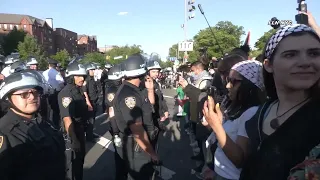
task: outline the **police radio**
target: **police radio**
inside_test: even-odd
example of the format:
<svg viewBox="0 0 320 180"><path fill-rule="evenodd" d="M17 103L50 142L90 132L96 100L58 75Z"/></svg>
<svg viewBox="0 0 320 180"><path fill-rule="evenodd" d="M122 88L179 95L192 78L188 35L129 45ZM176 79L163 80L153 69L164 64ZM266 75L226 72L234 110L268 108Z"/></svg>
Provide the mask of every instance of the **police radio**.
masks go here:
<svg viewBox="0 0 320 180"><path fill-rule="evenodd" d="M298 6L297 10L300 12L304 12L302 13L300 13L295 16L295 19L298 24L302 24L309 25L308 22L308 15L307 15L303 13L307 13L307 5L305 1L306 0L298 0Z"/></svg>

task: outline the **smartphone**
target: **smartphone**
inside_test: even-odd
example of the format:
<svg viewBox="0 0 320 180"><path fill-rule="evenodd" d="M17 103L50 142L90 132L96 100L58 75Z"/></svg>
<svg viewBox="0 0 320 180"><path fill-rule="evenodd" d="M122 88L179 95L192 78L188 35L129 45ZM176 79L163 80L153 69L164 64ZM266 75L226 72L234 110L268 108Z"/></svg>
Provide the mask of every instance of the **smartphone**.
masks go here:
<svg viewBox="0 0 320 180"><path fill-rule="evenodd" d="M309 25L308 22L308 15L304 14L298 14L295 16L295 20L296 20L298 24L302 24ZM298 0L298 7L297 9L298 11L306 13L307 11L307 5L305 1L306 0Z"/></svg>
<svg viewBox="0 0 320 180"><path fill-rule="evenodd" d="M215 89L216 90L214 86L211 86L207 88L207 92L208 96L210 96L214 97L215 93Z"/></svg>

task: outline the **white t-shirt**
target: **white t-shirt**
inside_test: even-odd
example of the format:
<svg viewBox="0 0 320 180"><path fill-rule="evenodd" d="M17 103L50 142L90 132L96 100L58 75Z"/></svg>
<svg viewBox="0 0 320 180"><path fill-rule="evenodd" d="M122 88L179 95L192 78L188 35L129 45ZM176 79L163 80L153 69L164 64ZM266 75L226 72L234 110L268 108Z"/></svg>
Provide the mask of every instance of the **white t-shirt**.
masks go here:
<svg viewBox="0 0 320 180"><path fill-rule="evenodd" d="M241 171L241 169L239 169L230 161L221 148L219 144L215 152L214 159L215 168L214 168L216 173L221 176L227 179L239 179ZM251 119L255 114L258 109L258 106L255 106L248 109L238 118L232 121L230 120L226 121L223 125L224 129L230 138L231 139L235 142L237 138L238 134L240 136L244 136L246 133L245 126L245 122ZM212 133L209 137L207 141L211 144L215 141L216 141L216 138L214 133Z"/></svg>
<svg viewBox="0 0 320 180"><path fill-rule="evenodd" d="M8 77L10 74L11 65L9 65L5 67L1 72L1 74L5 76L6 77Z"/></svg>
<svg viewBox="0 0 320 180"><path fill-rule="evenodd" d="M64 84L64 80L60 73L54 68L50 68L48 69L42 73L45 79L51 86L51 87L57 91L59 91L63 88Z"/></svg>

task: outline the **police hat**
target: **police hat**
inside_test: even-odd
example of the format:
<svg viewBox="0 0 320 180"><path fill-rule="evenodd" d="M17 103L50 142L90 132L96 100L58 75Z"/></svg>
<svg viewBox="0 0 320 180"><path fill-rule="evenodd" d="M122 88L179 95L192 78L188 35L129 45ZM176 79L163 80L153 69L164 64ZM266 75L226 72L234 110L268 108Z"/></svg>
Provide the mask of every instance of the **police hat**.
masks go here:
<svg viewBox="0 0 320 180"><path fill-rule="evenodd" d="M49 60L48 58L48 63L51 64L57 65L58 63L59 62L55 60L50 58Z"/></svg>

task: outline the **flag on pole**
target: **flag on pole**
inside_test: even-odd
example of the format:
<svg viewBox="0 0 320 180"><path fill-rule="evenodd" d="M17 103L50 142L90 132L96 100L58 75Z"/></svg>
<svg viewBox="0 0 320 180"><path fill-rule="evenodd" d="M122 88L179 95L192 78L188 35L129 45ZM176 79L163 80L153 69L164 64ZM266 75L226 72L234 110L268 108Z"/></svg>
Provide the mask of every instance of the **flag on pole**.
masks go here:
<svg viewBox="0 0 320 180"><path fill-rule="evenodd" d="M245 40L244 45L250 45L250 31L249 31Z"/></svg>

